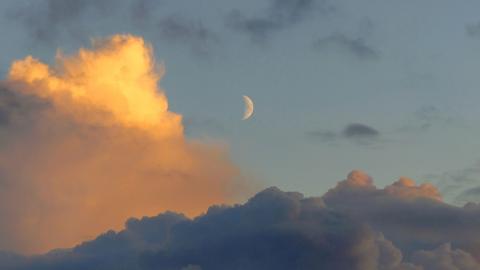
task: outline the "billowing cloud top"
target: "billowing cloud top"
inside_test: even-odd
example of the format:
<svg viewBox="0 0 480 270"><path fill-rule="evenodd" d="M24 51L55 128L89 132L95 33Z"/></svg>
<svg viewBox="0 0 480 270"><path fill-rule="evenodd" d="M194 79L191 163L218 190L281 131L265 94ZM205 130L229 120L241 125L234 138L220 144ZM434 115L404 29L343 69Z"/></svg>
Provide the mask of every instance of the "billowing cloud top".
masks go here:
<svg viewBox="0 0 480 270"><path fill-rule="evenodd" d="M373 183L373 179L363 171L355 170L350 173L346 179L338 183L336 187L328 192L324 197L328 199L334 199L337 197L336 193L349 193L356 194L361 191L363 193L371 193L380 196L399 197L403 199L412 199L427 198L433 200L442 201L442 197L436 187L429 183L425 183L417 186L414 180L404 177L402 177L397 181L381 190L377 190Z"/></svg>
<svg viewBox="0 0 480 270"><path fill-rule="evenodd" d="M112 121L117 122L122 125L147 129L156 134L182 136L181 116L168 111L168 102L163 92L157 89L157 84L162 74L155 64L150 46L145 43L142 38L128 35L118 35L107 39L94 40L93 49L81 49L75 56L65 56L58 52L56 61L57 65L53 68L30 56L22 60L14 62L9 73L8 79L12 82L19 82L27 85L22 90L27 94L32 94L51 101L62 110L77 114L76 119L104 123L107 119L98 112L103 112L112 117ZM86 115L86 111L79 108L88 106L94 112Z"/></svg>
<svg viewBox="0 0 480 270"><path fill-rule="evenodd" d="M126 218L154 215L166 210L181 211L191 216L199 214L212 204L232 202L236 194L242 193L241 176L238 169L232 164L223 146L190 141L184 137L181 115L168 111L168 100L157 84L163 73L163 67L155 65L151 46L139 37L128 35L116 35L109 38L94 40L92 48L79 50L76 54L65 56L58 52L55 65L49 66L30 56L13 63L7 79L0 88L1 118L0 134L2 141L0 152L0 250L10 250L29 253L43 252L53 248L72 246L111 228L120 229Z"/></svg>
<svg viewBox="0 0 480 270"><path fill-rule="evenodd" d="M392 185L382 189L376 188L370 176L360 171L353 171L347 178L321 197L305 198L301 193L281 191L277 188L270 188L260 192L243 205L211 207L206 214L190 219L180 214L167 212L154 217L127 220L124 230L118 232L110 231L101 235L93 241L83 243L70 250L61 250L35 257L20 257L6 253L3 260L5 269L159 269L183 270L188 269L286 269L393 270L480 270L479 258L480 208L472 204L465 208L450 206L441 201L433 186L416 185L410 180L402 179ZM401 190L392 191L392 186Z"/></svg>

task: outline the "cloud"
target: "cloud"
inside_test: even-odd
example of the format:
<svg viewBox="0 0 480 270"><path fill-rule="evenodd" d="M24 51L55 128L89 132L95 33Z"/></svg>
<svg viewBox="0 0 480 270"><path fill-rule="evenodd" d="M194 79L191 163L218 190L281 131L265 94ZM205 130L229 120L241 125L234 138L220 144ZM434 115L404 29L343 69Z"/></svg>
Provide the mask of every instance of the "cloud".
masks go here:
<svg viewBox="0 0 480 270"><path fill-rule="evenodd" d="M380 133L375 129L367 125L358 123L352 123L354 124L349 124L342 132L345 137L350 138L370 138L379 136Z"/></svg>
<svg viewBox="0 0 480 270"><path fill-rule="evenodd" d="M213 206L203 215L190 219L180 214L167 212L154 217L134 218L127 221L123 230L118 232L109 231L91 241L83 243L70 250L62 250L35 257L4 260L20 269L34 270L39 269L117 269L121 267L131 269L265 269L343 269L374 270L435 270L442 269L473 270L480 269L479 260L480 256L478 207L460 208L444 204L434 186L427 184L416 185L413 181L404 178L382 189L375 187L373 179L363 171L352 171L347 178L321 197L306 197L296 192L284 192L276 188L269 188L259 193L242 205L228 206Z"/></svg>
<svg viewBox="0 0 480 270"><path fill-rule="evenodd" d="M467 200L478 200L480 196L480 186L478 186L466 190L462 192L459 196L460 197Z"/></svg>
<svg viewBox="0 0 480 270"><path fill-rule="evenodd" d="M159 21L158 23L161 38L170 41L180 44L190 44L192 51L199 54L207 54L211 45L219 42L217 35L204 26L200 21L195 22L176 16L170 16Z"/></svg>
<svg viewBox="0 0 480 270"><path fill-rule="evenodd" d="M465 28L466 34L471 37L476 38L480 37L480 22L472 24L470 24L466 25Z"/></svg>
<svg viewBox="0 0 480 270"><path fill-rule="evenodd" d="M8 16L13 20L18 20L23 23L30 33L32 37L38 41L50 43L54 37L63 34L67 34L74 36L83 35L81 18L87 14L101 18L107 16L112 13L115 9L119 7L117 1L109 0L84 0L80 1L74 0L47 0L41 2L29 3L19 8L9 10Z"/></svg>
<svg viewBox="0 0 480 270"><path fill-rule="evenodd" d="M337 132L329 130L321 130L311 131L306 133L307 137L324 142L333 142L340 139L347 139L353 142L360 144L370 144L376 141L381 135L379 131L372 127L365 124L357 123L351 123L346 126L341 132Z"/></svg>
<svg viewBox="0 0 480 270"><path fill-rule="evenodd" d="M415 111L414 113L415 117L421 122L420 128L423 129L427 129L431 127L434 123L439 122L443 122L447 123L450 119L445 119L442 115L442 114L438 108L434 106L424 106Z"/></svg>
<svg viewBox="0 0 480 270"><path fill-rule="evenodd" d="M4 84L0 84L0 133L4 132L8 132L11 126L17 124L21 118L24 122L28 122L27 120L31 118L35 112L42 110L47 104L41 101L34 98L23 96L19 94L9 90Z"/></svg>
<svg viewBox="0 0 480 270"><path fill-rule="evenodd" d="M480 162L476 162L459 170L449 171L437 174L431 174L427 177L437 182L440 189L447 199L458 205L463 205L471 201L477 201L480 197L478 179L480 176Z"/></svg>
<svg viewBox="0 0 480 270"><path fill-rule="evenodd" d="M133 0L129 7L130 11L130 15L134 23L138 23L142 27L147 25L147 23L151 23L151 19L155 17L155 13L161 6L164 1L160 0Z"/></svg>
<svg viewBox="0 0 480 270"><path fill-rule="evenodd" d="M189 220L179 214L167 213L156 217L128 221L125 230L118 233L109 232L100 236L95 241L87 242L61 254L49 255L31 260L24 269L33 269L45 267L52 269L83 267L90 269L114 269L119 266L130 267L138 266L142 269L180 269L194 265L202 269L309 269L321 267L328 269L377 269L377 265L400 265L401 256L391 243L368 228L338 213L332 213L319 198L304 198L300 193L285 193L273 187L258 194L243 206L227 207L212 207L208 213L193 220Z"/></svg>
<svg viewBox="0 0 480 270"><path fill-rule="evenodd" d="M313 45L315 49L320 50L332 50L330 49L338 50L341 52L346 52L362 60L372 60L380 58L380 53L375 49L368 45L363 38L351 38L343 34L332 34L332 35L322 38L316 40Z"/></svg>
<svg viewBox="0 0 480 270"><path fill-rule="evenodd" d="M480 258L480 247L476 244L479 240L473 236L478 235L478 228L480 221L477 217L480 209L475 207L463 208L450 205L443 202L437 189L430 184L415 185L413 182L400 179L399 181L382 189L377 188L367 181L366 184L358 185L359 180L354 180L352 176L358 173L352 173L347 179L323 196L325 203L333 209L346 213L358 220L362 220L377 230L381 232L398 247L402 250L402 254L412 254L420 249L430 250L447 243L470 254L477 259ZM362 175L361 179L369 177Z"/></svg>
<svg viewBox="0 0 480 270"><path fill-rule="evenodd" d="M233 29L246 34L249 35L252 40L258 42L265 42L274 33L286 29L302 22L308 18L314 11L327 12L331 11L332 7L324 0L270 0L270 2L263 14L251 17L247 16L239 10L233 10L227 19L227 26Z"/></svg>
<svg viewBox="0 0 480 270"><path fill-rule="evenodd" d="M357 200L360 195L362 200L370 199L370 195L373 198L378 198L385 197L385 199L401 199L401 201L423 199L427 199L433 201L442 201L441 196L436 187L430 184L422 184L417 187L413 179L402 177L397 181L383 189L379 190L373 185L373 180L369 175L362 171L354 170L348 175L347 179L339 182L336 187L328 191L323 198L327 203L332 202L335 206L351 203L348 199ZM360 205L362 209L365 205Z"/></svg>
<svg viewBox="0 0 480 270"><path fill-rule="evenodd" d="M20 7L12 8L8 11L8 17L13 21L22 23L30 33L29 37L34 39L37 44L49 45L56 44L59 39L73 40L87 42L92 33L111 32L112 21L115 25L114 32L129 32L134 31L158 40L171 42L177 45L185 45L194 53L204 55L210 51L210 46L219 42L219 37L199 20L193 20L175 15L165 15L162 9L163 1L145 0L61 0L47 0L31 3Z"/></svg>
<svg viewBox="0 0 480 270"><path fill-rule="evenodd" d="M443 269L447 270L464 269L468 269L472 270L479 269L480 265L470 254L462 250L458 249L452 249L451 244L445 244L432 251L423 251L425 250L417 251L413 256L413 261L417 264L421 265L426 269Z"/></svg>
<svg viewBox="0 0 480 270"><path fill-rule="evenodd" d="M430 105L421 106L421 107L414 111L412 116L408 124L404 125L398 129L401 132L424 132L436 127L463 127L464 125L462 120L455 117L441 109L436 106Z"/></svg>
<svg viewBox="0 0 480 270"><path fill-rule="evenodd" d="M435 200L442 201L442 197L436 187L430 184L422 184L416 187L415 181L411 179L405 177L401 177L398 181L395 182L391 185L385 188L385 192L392 195L399 196L405 198L415 198L422 197L429 198Z"/></svg>
<svg viewBox="0 0 480 270"><path fill-rule="evenodd" d="M0 94L3 122L0 126L2 145L0 152L0 250L12 250L30 253L71 246L109 229L120 229L126 217L152 215L168 209L185 213L191 216L199 214L212 204L232 202L242 192L241 175L238 169L230 160L224 146L190 141L184 135L182 116L169 110L166 95L157 85L165 69L154 62L152 47L141 38L129 35L116 35L108 38L94 40L92 48L81 48L77 54L66 56L58 53L55 66L49 66L30 56L14 62Z"/></svg>

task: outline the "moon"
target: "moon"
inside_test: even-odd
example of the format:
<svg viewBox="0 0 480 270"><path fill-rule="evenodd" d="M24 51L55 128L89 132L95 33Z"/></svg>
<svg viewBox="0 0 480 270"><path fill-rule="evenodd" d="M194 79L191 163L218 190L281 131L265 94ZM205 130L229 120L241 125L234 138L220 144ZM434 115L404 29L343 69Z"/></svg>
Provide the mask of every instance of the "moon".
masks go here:
<svg viewBox="0 0 480 270"><path fill-rule="evenodd" d="M245 106L244 114L242 120L246 120L250 118L253 114L254 110L254 104L250 97L243 95L244 102Z"/></svg>

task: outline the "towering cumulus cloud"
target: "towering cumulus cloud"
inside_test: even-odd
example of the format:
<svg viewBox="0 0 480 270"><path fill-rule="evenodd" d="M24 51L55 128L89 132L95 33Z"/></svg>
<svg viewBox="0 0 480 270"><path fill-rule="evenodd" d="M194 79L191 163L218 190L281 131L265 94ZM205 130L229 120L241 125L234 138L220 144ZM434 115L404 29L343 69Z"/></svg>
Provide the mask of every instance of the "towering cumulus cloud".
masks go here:
<svg viewBox="0 0 480 270"><path fill-rule="evenodd" d="M157 216L127 220L124 230L118 232L108 231L92 241L85 242L72 249L52 252L43 256L25 257L0 253L0 268L7 270L115 270L120 269L161 270L222 270L226 269L243 270L309 270L313 269L354 270L480 270L480 207L474 203L462 208L449 205L443 202L436 188L429 184L418 185L412 180L403 178L384 188L377 188L370 176L360 171L352 171L348 177L321 197L306 197L296 192L285 192L273 187L260 192L243 205L227 206L213 206L203 215L190 219L180 214L166 212Z"/></svg>
<svg viewBox="0 0 480 270"><path fill-rule="evenodd" d="M232 185L239 177L237 168L231 164L225 150L219 146L191 142L184 137L181 115L168 111L168 102L163 92L157 85L162 75L162 67L155 64L151 47L140 38L128 35L118 35L105 39L95 40L91 49L80 49L77 54L68 57L58 53L55 66L49 66L30 56L12 64L8 77L0 89L0 102L2 106L0 126L0 250L12 250L30 253L41 252L58 247L67 247L92 237L109 228L120 228L128 217L135 216L154 215L166 209L184 212L188 215L198 214L212 204L230 202L232 197Z"/></svg>

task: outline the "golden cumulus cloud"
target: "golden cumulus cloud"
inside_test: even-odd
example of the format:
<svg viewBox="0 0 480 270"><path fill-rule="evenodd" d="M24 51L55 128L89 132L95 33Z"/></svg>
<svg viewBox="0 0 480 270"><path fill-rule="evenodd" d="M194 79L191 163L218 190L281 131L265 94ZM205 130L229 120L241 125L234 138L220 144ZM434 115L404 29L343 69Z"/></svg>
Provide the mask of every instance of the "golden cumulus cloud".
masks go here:
<svg viewBox="0 0 480 270"><path fill-rule="evenodd" d="M75 113L76 120L100 122L104 123L110 116L112 121L127 127L137 127L156 134L182 136L181 116L168 111L168 102L163 92L158 89L157 84L163 72L155 64L150 45L146 44L142 38L125 35L118 35L111 38L93 41L93 49L80 49L77 55L66 56L57 53L56 66L52 68L31 56L13 63L8 76L8 80L22 83L26 86L22 91L51 101L64 112Z"/></svg>
<svg viewBox="0 0 480 270"><path fill-rule="evenodd" d="M66 56L58 52L55 66L49 66L30 56L13 63L5 84L8 92L20 99L36 99L41 105L27 116L17 117L7 127L0 150L0 170L2 177L0 192L0 250L7 249L29 253L44 252L52 248L71 246L111 228L120 229L127 218L156 214L167 209L193 215L199 214L212 204L229 203L238 191L240 175L238 168L230 161L225 147L190 141L184 137L181 115L168 111L168 101L163 91L157 87L163 69L155 64L151 46L141 38L129 35L116 35L109 38L94 41L91 49L80 49L76 55Z"/></svg>

